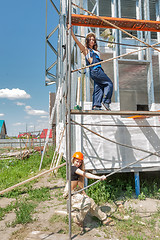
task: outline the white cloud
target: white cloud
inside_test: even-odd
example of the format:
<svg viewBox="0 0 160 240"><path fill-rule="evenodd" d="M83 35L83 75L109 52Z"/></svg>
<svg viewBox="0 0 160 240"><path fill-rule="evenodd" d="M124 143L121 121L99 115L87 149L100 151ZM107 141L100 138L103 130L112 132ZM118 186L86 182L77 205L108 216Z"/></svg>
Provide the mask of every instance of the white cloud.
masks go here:
<svg viewBox="0 0 160 240"><path fill-rule="evenodd" d="M47 114L49 113L43 110L36 110L31 107L31 106L27 106L26 105L25 110L27 113L27 114L37 116L43 115L41 116L45 115L49 115Z"/></svg>
<svg viewBox="0 0 160 240"><path fill-rule="evenodd" d="M31 128L35 128L35 126L34 125L30 125L27 127Z"/></svg>
<svg viewBox="0 0 160 240"><path fill-rule="evenodd" d="M46 120L44 120L40 118L40 119L37 120L38 123L48 123L49 125L49 121L45 119Z"/></svg>
<svg viewBox="0 0 160 240"><path fill-rule="evenodd" d="M0 89L0 98L3 98L12 99L10 100L15 99L27 99L32 97L24 91L26 90L22 90L17 88L10 89L6 88L4 89Z"/></svg>
<svg viewBox="0 0 160 240"><path fill-rule="evenodd" d="M0 113L0 117L4 116L4 114L2 113Z"/></svg>
<svg viewBox="0 0 160 240"><path fill-rule="evenodd" d="M20 102L16 102L17 107L18 106L22 106L26 104L21 102Z"/></svg>
<svg viewBox="0 0 160 240"><path fill-rule="evenodd" d="M48 116L41 116L40 118L45 119L43 118L48 118Z"/></svg>
<svg viewBox="0 0 160 240"><path fill-rule="evenodd" d="M14 126L20 126L24 125L24 123L18 122L16 123L11 124Z"/></svg>

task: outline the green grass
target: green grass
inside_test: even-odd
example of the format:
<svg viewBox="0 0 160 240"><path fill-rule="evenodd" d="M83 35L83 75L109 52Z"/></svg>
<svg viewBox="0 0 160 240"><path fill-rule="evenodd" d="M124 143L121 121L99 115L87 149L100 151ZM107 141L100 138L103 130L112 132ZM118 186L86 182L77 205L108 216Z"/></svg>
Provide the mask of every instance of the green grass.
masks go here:
<svg viewBox="0 0 160 240"><path fill-rule="evenodd" d="M128 235L127 238L127 240L144 240L147 239L142 236L139 236L139 234L136 234L136 236L132 236Z"/></svg>
<svg viewBox="0 0 160 240"><path fill-rule="evenodd" d="M33 213L36 206L36 204L31 202L25 201L27 200L23 200L21 201L17 201L16 204L15 210L16 216L16 220L12 223L16 225L17 224L25 224L33 221L32 214Z"/></svg>
<svg viewBox="0 0 160 240"><path fill-rule="evenodd" d="M59 201L63 201L64 199L63 194L60 190L59 188L58 191L57 189L54 195L57 199Z"/></svg>
<svg viewBox="0 0 160 240"><path fill-rule="evenodd" d="M38 152L34 153L28 158L23 160L13 159L15 160L4 160L0 161L0 166L1 170L0 175L0 190L5 189L16 184L25 180L34 175L38 174L40 163L41 157ZM49 148L49 150L45 155L43 160L42 169L45 168L49 168L53 154L53 148Z"/></svg>
<svg viewBox="0 0 160 240"><path fill-rule="evenodd" d="M69 221L68 216L62 216L55 214L50 218L49 222L52 224L60 223L61 221L61 228L58 232L58 233L67 234L68 234L69 230L68 227ZM74 233L74 234L78 232L78 234L81 229L77 224L73 224L73 222L71 219L72 225L72 233Z"/></svg>
<svg viewBox="0 0 160 240"><path fill-rule="evenodd" d="M154 178L156 179L151 178L149 181L148 179L146 180L143 179L141 183L141 193L143 193L144 198L147 197L153 198L153 197L157 199L160 199L160 185L159 178Z"/></svg>
<svg viewBox="0 0 160 240"><path fill-rule="evenodd" d="M37 182L37 180L33 180L33 181L23 185L16 188L11 191L8 191L10 192L4 194L3 196L9 198L16 198L21 195L27 194L32 188L32 185Z"/></svg>
<svg viewBox="0 0 160 240"><path fill-rule="evenodd" d="M37 205L39 202L46 201L51 199L50 193L50 189L48 188L42 187L38 189L35 189L29 188L25 193L29 192L28 193L28 197L27 195L24 199L23 196L24 191L22 191L18 190L17 192L15 191L13 195L12 193L12 198L14 194L17 198L16 203L12 203L8 205L4 208L0 208L0 220L2 220L5 215L6 214L14 210L15 210L16 216L16 222L15 220L12 224L12 226L14 226L19 223L24 224L28 223L33 221L32 216L34 209ZM18 198L19 196L19 200Z"/></svg>
<svg viewBox="0 0 160 240"><path fill-rule="evenodd" d="M10 204L4 208L0 208L0 219L1 221L6 214L14 210L16 214L16 220L11 225L14 226L19 223L24 224L28 223L33 221L32 216L32 212L33 214L35 208L39 202L49 200L51 199L50 192L50 188L42 187L38 189L32 189L33 183L39 180L34 180L26 184L16 188L0 197L17 198L16 202ZM15 159L9 160L1 160L0 163L1 172L0 173L0 191L14 185L27 179L34 175L39 174L39 168L41 157L38 153L33 153L29 158L22 160ZM53 153L53 149L51 146L44 157L43 162L42 168L49 168L52 159Z"/></svg>
<svg viewBox="0 0 160 240"><path fill-rule="evenodd" d="M8 205L4 208L1 208L0 206L0 220L2 220L6 213L10 212L11 211L15 208L16 205L12 203Z"/></svg>
<svg viewBox="0 0 160 240"><path fill-rule="evenodd" d="M45 187L42 187L38 189L32 189L28 191L29 196L28 198L29 200L33 200L37 202L46 201L51 199L50 193L50 189Z"/></svg>
<svg viewBox="0 0 160 240"><path fill-rule="evenodd" d="M0 208L0 220L2 220L6 214L14 210L16 214L16 220L11 224L14 226L19 223L24 224L35 220L32 218L36 205L43 201L47 201L51 199L50 193L50 189L46 187L42 187L38 189L33 189L33 184L39 179L37 179L19 187L3 195L9 198L17 198L16 202L7 206L4 208ZM135 198L134 176L132 172L124 174L116 174L106 180L107 181L100 182L88 189L88 195L100 204L106 202L120 200L122 199ZM1 170L0 175L0 190L7 188L33 176L39 173L39 168L41 157L38 153L34 153L29 158L22 160L13 159L11 160L0 160L0 166ZM130 215L131 219L123 221L116 221L116 226L123 239L123 232L125 232L124 239L135 240L143 240L147 239L147 233L143 232L144 229L149 228L148 232L154 236L155 235L154 230L157 223L155 219L160 218L160 211L149 220L145 222L146 226L139 224L140 219L134 217L134 213L131 208L126 214ZM152 197L160 199L160 181L159 177L144 176L140 173L141 189L141 194L138 198L143 200L147 197ZM42 169L49 169L53 154L53 148L49 148L43 160ZM69 219L55 215L50 221L54 223L61 220L63 224ZM58 177L62 177L66 180L66 166L63 167L58 170ZM62 195L62 191L57 189L55 192L54 197L62 203L63 198ZM59 230L63 232L69 231L66 228ZM89 184L93 182L93 180L89 180ZM61 163L65 162L63 159ZM77 228L75 225L75 232Z"/></svg>
<svg viewBox="0 0 160 240"><path fill-rule="evenodd" d="M160 219L160 213L158 210L155 214L151 214L147 220L144 216L143 218L136 213L133 209L129 209L128 211L126 210L124 214L121 214L121 219L117 218L115 213L114 220L116 224L116 231L120 233L118 235L122 236L121 237L120 239L137 240L144 240L155 239L159 239L160 237L159 231L156 231L156 227L158 223L158 219ZM124 215L129 215L129 219L123 219ZM159 226L160 228L160 223ZM152 235L152 239L151 237Z"/></svg>
<svg viewBox="0 0 160 240"><path fill-rule="evenodd" d="M104 181L99 182L88 189L87 192L88 195L95 200L96 203L102 203L110 201L122 200L126 199L135 198L135 191L134 174L132 173L124 173L122 174L116 174ZM138 198L143 201L146 197L160 199L160 178L153 174L150 176L146 174L142 173L140 173L141 189L141 193ZM95 180L90 179L88 183L89 184L93 183Z"/></svg>
<svg viewBox="0 0 160 240"><path fill-rule="evenodd" d="M61 221L65 223L65 217L60 216L60 215L55 214L50 218L49 222L51 223L60 222Z"/></svg>
<svg viewBox="0 0 160 240"><path fill-rule="evenodd" d="M61 178L66 179L66 166L61 167L58 171L58 173L57 176L59 177L63 177ZM66 162L63 158L61 161L61 164L65 162Z"/></svg>

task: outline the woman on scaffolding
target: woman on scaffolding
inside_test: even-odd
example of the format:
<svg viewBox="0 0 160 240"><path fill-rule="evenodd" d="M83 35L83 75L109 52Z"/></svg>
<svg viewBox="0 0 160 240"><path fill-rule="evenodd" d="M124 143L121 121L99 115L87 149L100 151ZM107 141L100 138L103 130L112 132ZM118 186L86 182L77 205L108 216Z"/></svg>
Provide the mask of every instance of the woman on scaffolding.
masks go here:
<svg viewBox="0 0 160 240"><path fill-rule="evenodd" d="M73 38L77 44L81 51L85 56L87 66L99 62L99 64L95 66L92 66L88 69L90 69L90 75L91 77L94 81L93 102L92 106L92 110L101 110L101 103L107 111L111 110L110 107L111 100L113 89L113 84L111 80L104 72L104 71L101 66L100 62L102 61L100 58L100 53L98 50L97 42L96 41L96 37L94 33L89 33L86 37L85 42L85 46L82 45L76 37L73 32L72 27L71 29L71 33Z"/></svg>
<svg viewBox="0 0 160 240"><path fill-rule="evenodd" d="M104 225L109 225L112 221L112 219L108 218L107 217L106 213L102 212L98 205L94 202L94 200L88 197L84 191L84 190L79 193L74 194L78 185L80 188L84 188L84 177L91 179L104 180L106 179L106 176L100 176L85 172L84 169L84 161L83 163L84 158L82 153L80 152L75 152L72 157L71 176L71 191L73 195L72 196L72 217L74 222L78 225L83 228L83 222L87 213L90 211L90 213L100 219ZM65 188L63 196L66 198L68 197L68 181Z"/></svg>

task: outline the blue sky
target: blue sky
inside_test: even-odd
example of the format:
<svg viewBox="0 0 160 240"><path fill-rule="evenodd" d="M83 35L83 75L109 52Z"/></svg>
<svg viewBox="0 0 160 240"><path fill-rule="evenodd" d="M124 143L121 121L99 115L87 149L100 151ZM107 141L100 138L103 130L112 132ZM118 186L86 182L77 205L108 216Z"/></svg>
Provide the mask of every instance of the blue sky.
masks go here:
<svg viewBox="0 0 160 240"><path fill-rule="evenodd" d="M48 128L49 106L49 92L55 92L55 85L45 86L45 35L46 13L46 0L17 0L1 1L0 14L0 21L1 25L0 30L0 120L5 120L8 136L14 136L21 132L26 131L26 126L28 131L41 130L44 128ZM56 27L58 23L58 15L49 0L48 1L48 33ZM57 48L57 33L52 36L51 42L54 47ZM54 54L47 55L53 63L56 59ZM55 0L54 2L59 10L59 0ZM52 72L52 73L56 74L56 67Z"/></svg>

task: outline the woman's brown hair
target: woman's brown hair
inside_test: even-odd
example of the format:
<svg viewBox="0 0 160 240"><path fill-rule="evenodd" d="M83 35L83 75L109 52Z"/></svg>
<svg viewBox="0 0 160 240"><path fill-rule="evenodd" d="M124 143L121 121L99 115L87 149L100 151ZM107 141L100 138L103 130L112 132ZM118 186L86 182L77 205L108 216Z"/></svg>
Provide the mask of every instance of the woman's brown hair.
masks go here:
<svg viewBox="0 0 160 240"><path fill-rule="evenodd" d="M97 47L96 37L94 33L91 33L87 34L85 41L87 49L88 47L89 49L89 42L91 37L94 37L94 42L93 49L97 51L98 45Z"/></svg>
<svg viewBox="0 0 160 240"><path fill-rule="evenodd" d="M80 188L83 188L84 186L84 176L79 176L78 184ZM82 163L80 167L79 168L83 171L85 171L84 161L82 159ZM74 162L75 158L72 158L72 162L71 160L72 164L74 164Z"/></svg>

